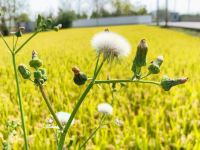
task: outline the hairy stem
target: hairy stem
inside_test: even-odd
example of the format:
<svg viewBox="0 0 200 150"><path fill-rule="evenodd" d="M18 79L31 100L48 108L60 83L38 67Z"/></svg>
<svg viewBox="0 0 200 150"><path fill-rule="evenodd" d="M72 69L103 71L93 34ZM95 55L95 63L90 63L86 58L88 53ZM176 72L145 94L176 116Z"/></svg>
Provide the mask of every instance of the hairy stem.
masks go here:
<svg viewBox="0 0 200 150"><path fill-rule="evenodd" d="M105 61L104 59L97 70L96 68L96 72L92 80L88 85L84 92L83 93L80 97L75 107L72 112L68 121L64 128L63 133L61 135L58 147L58 150L62 150L64 145L65 138L71 124L74 118L82 103L92 87L93 87L94 83L95 80L103 65Z"/></svg>
<svg viewBox="0 0 200 150"><path fill-rule="evenodd" d="M61 131L63 128L55 113L53 110L53 109L48 99L43 86L41 85L39 85L39 88L41 92L47 106L51 114L56 122L56 123L60 129Z"/></svg>
<svg viewBox="0 0 200 150"><path fill-rule="evenodd" d="M111 83L120 83L127 82L142 83L146 83L158 85L160 86L160 82L153 81L143 80L137 80L123 79L115 79L111 80L95 80L94 84L98 84Z"/></svg>
<svg viewBox="0 0 200 150"><path fill-rule="evenodd" d="M15 77L17 89L18 101L20 109L21 118L23 133L25 145L25 149L28 150L28 142L26 134L25 124L24 115L23 109L22 98L20 88L18 76L17 71L16 62L16 58L14 52L12 55L13 68L14 68Z"/></svg>
<svg viewBox="0 0 200 150"><path fill-rule="evenodd" d="M98 126L89 136L80 146L78 150L81 150L84 146L85 148L85 146L88 142L96 133L103 125L103 122L105 118L105 115L103 115Z"/></svg>

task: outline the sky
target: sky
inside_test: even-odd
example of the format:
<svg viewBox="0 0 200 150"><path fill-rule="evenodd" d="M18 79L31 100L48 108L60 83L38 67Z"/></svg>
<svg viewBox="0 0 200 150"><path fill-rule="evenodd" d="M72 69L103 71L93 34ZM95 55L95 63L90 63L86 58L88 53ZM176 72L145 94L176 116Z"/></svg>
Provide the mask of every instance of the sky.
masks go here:
<svg viewBox="0 0 200 150"><path fill-rule="evenodd" d="M91 7L91 5L94 5L94 1L96 0L30 0L28 1L29 5L29 9L30 8L27 12L31 14L31 18L35 18L37 13L47 14L51 13L55 14L58 12L58 8L61 6L65 6L67 8L71 8L77 11L79 10L83 12L84 11L88 11L88 13L91 13L92 12ZM200 15L200 0L168 0L169 2L169 8L170 10L178 12L182 14L185 13L199 13ZM145 5L149 13L150 12L157 9L156 8L156 4L157 0L126 0L129 1L136 6L138 6ZM165 0L159 0L159 4L160 8L164 8L165 4ZM80 2L81 4L80 9L78 3ZM103 0L99 0L100 3ZM65 3L61 3L61 1L63 2ZM108 8L109 10L109 6L107 6Z"/></svg>

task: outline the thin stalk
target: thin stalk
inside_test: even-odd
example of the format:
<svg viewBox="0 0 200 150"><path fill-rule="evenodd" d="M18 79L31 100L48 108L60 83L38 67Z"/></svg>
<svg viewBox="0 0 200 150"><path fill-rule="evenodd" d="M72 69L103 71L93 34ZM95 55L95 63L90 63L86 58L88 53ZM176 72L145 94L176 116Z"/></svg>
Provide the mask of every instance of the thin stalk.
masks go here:
<svg viewBox="0 0 200 150"><path fill-rule="evenodd" d="M15 50L15 54L17 54L29 41L35 36L39 33L39 31L35 31L37 32L33 32L35 33L31 35L20 47Z"/></svg>
<svg viewBox="0 0 200 150"><path fill-rule="evenodd" d="M48 99L43 86L41 85L39 85L39 88L41 92L47 106L50 112L57 124L61 131L63 128L55 113L53 110L53 109Z"/></svg>
<svg viewBox="0 0 200 150"><path fill-rule="evenodd" d="M143 79L149 76L150 74L151 76L151 72L148 73L139 79Z"/></svg>
<svg viewBox="0 0 200 150"><path fill-rule="evenodd" d="M4 37L0 31L0 37L1 35L2 39L7 47L12 54L13 52L11 48L10 48L8 44L4 38Z"/></svg>
<svg viewBox="0 0 200 150"><path fill-rule="evenodd" d="M104 122L105 115L103 115L98 126L89 136L80 146L78 149L79 150L81 150L87 143L96 133L103 125L103 120Z"/></svg>
<svg viewBox="0 0 200 150"><path fill-rule="evenodd" d="M92 87L93 87L94 83L95 80L103 65L105 61L106 60L103 60L98 69L97 69L92 81L89 83L87 87L83 93L80 97L75 107L72 112L68 121L64 128L63 133L61 135L58 147L58 150L62 150L64 145L65 138L71 124L76 114L79 109L79 108L87 95Z"/></svg>
<svg viewBox="0 0 200 150"><path fill-rule="evenodd" d="M24 115L22 100L22 98L20 88L18 76L17 71L16 62L16 58L14 52L12 55L12 59L15 76L17 89L17 92L19 104L21 117L22 125L23 133L25 145L25 149L28 150L28 142L26 134L25 124Z"/></svg>
<svg viewBox="0 0 200 150"><path fill-rule="evenodd" d="M18 36L15 42L14 49L15 51L17 44L18 40Z"/></svg>
<svg viewBox="0 0 200 150"><path fill-rule="evenodd" d="M141 83L146 83L158 85L160 86L160 82L153 81L143 80L137 80L123 79L115 79L111 80L95 80L94 84L98 84L109 83L117 83L126 82Z"/></svg>

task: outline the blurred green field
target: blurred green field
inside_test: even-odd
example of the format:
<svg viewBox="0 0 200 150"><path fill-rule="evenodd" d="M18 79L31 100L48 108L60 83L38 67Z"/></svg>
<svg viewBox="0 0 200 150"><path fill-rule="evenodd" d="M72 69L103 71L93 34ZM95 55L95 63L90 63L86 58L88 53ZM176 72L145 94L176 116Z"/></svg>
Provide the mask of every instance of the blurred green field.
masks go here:
<svg viewBox="0 0 200 150"><path fill-rule="evenodd" d="M132 47L131 54L127 57L112 65L106 64L99 75L97 79L106 79L108 72L112 78L128 78L132 77L131 67L133 59L135 55L137 45L142 38L146 39L149 45L148 60L149 63L159 55L164 55L164 61L160 74L148 77L150 79L159 81L165 74L171 77L177 77L186 76L190 79L185 85L173 87L170 92L166 92L157 86L142 84L129 83L122 89L118 84L117 91L114 95L114 113L111 120L118 118L124 122L124 127L117 127L112 120L108 126L100 130L87 146L87 150L126 150L139 149L143 150L148 149L191 149L200 150L200 67L199 63L200 57L200 38L167 29L163 29L151 26L135 25L128 26L115 26L109 27L109 30L116 32L127 38ZM41 33L27 45L23 49L19 54L17 58L17 64L24 63L27 65L31 57L32 50L36 50L43 61L47 71L49 79L45 87L55 110L71 112L77 99L84 89L85 85L81 87L76 86L73 82L73 74L71 70L72 66L77 66L89 76L93 73L94 64L96 59L95 52L91 47L91 39L94 34L104 30L103 26L94 28L84 28L68 29L57 32L47 32ZM31 150L52 149L56 149L56 143L54 137L54 133L52 129L46 129L46 120L50 115L45 103L37 87L20 77L25 111L25 115L30 147ZM7 138L7 132L6 121L13 120L20 121L20 114L17 103L14 74L10 55L1 39L0 47L0 142ZM77 144L84 140L94 128L98 126L98 122L100 117L96 107L101 102L106 102L111 103L112 97L109 85L103 85L101 86L94 86L81 107L76 117L77 123L70 128L70 132L66 140L67 145L71 139L73 142L73 149L77 148ZM23 141L21 130L17 130L16 135L10 139L14 150L21 149ZM24 35L18 43L22 43L29 35ZM11 44L12 38L6 38ZM1 143L0 149L3 148Z"/></svg>

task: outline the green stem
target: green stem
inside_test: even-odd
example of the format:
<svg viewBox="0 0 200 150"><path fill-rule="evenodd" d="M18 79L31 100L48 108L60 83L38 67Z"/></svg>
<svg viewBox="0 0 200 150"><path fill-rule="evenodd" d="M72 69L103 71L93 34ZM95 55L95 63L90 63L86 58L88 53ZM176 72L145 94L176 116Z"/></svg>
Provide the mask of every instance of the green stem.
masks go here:
<svg viewBox="0 0 200 150"><path fill-rule="evenodd" d="M103 125L103 120L104 122L105 115L103 115L98 126L90 135L80 146L78 149L79 150L81 150L87 143L96 133Z"/></svg>
<svg viewBox="0 0 200 150"><path fill-rule="evenodd" d="M40 90L45 101L48 108L50 112L57 124L61 131L63 128L55 113L53 110L53 108L52 108L50 103L47 97L43 86L41 85L39 85Z"/></svg>
<svg viewBox="0 0 200 150"><path fill-rule="evenodd" d="M94 83L95 84L112 83L116 83L127 82L142 83L146 83L158 85L160 86L160 82L151 81L145 80L137 80L123 79L118 79L120 80L116 79L112 79L114 80L95 80Z"/></svg>
<svg viewBox="0 0 200 150"><path fill-rule="evenodd" d="M1 35L2 39L9 50L13 55L13 52L4 38L1 32L0 33L0 37Z"/></svg>
<svg viewBox="0 0 200 150"><path fill-rule="evenodd" d="M150 74L151 76L151 72L148 73L139 79L143 79L149 76Z"/></svg>
<svg viewBox="0 0 200 150"><path fill-rule="evenodd" d="M39 31L35 31L37 32L33 32L35 33L31 35L18 49L16 49L15 54L16 54L29 42L33 37L37 35L38 32L39 34Z"/></svg>
<svg viewBox="0 0 200 150"><path fill-rule="evenodd" d="M25 149L28 150L28 143L27 139L25 126L24 115L23 109L22 98L20 88L18 76L17 71L16 62L16 58L14 52L12 55L12 59L14 70L16 82L17 89L17 93L19 102L20 112L21 114L21 118L23 133L25 145Z"/></svg>
<svg viewBox="0 0 200 150"><path fill-rule="evenodd" d="M61 135L58 147L58 150L62 150L64 145L65 138L71 124L76 114L79 109L79 108L87 95L92 87L93 87L94 83L95 80L103 65L105 61L104 59L97 70L92 80L88 85L84 92L83 93L80 97L75 107L72 112L68 121L64 128L63 133Z"/></svg>

